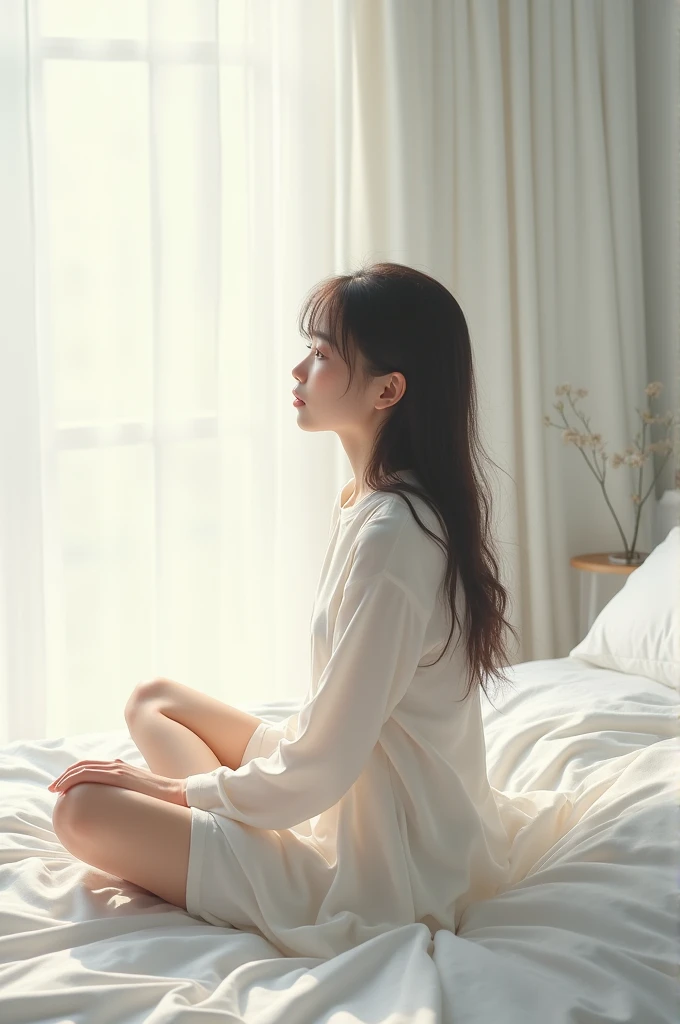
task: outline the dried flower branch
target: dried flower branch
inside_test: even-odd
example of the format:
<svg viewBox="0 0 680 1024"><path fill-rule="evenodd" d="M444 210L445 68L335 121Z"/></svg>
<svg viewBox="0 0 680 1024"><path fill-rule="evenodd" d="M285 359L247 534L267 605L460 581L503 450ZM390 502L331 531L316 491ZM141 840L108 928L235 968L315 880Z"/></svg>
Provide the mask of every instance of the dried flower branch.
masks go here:
<svg viewBox="0 0 680 1024"><path fill-rule="evenodd" d="M543 417L544 426L553 426L561 431L563 442L577 447L600 485L605 500L615 520L623 542L626 559L632 560L636 554L635 548L642 509L675 446L670 436L672 426L680 423L680 419L671 412L660 415L653 415L650 408L651 400L657 398L663 388L663 384L657 381L648 384L643 391L648 399L646 408L642 410L636 408L641 420L641 430L636 435L633 445L627 447L623 453L613 453L610 459L605 449L601 434L591 432L590 421L574 403L589 394L586 388L572 389L570 383L559 385L554 389L557 396L565 395L573 412L584 427L585 431L578 430L569 423L564 413L564 402L560 399L552 405L562 415L563 424L553 422L548 414ZM633 538L630 546L606 492L605 481L608 460L613 470L624 464L639 471L637 484L630 495L636 510ZM665 456L648 489L642 497L642 481L644 466L654 452ZM645 443L645 433L655 425L666 425L666 436L653 442ZM590 452L590 459L586 451Z"/></svg>

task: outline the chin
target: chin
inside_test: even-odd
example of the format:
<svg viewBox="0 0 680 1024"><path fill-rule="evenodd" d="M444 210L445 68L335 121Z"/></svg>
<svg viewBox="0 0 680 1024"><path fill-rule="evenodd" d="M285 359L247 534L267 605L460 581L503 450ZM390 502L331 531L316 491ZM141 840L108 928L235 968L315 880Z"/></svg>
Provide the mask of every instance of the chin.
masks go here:
<svg viewBox="0 0 680 1024"><path fill-rule="evenodd" d="M297 425L299 429L309 432L318 432L331 429L331 428L320 425L309 418L308 420L304 414L297 417ZM299 407L301 408L295 412L303 412L301 411L307 407Z"/></svg>

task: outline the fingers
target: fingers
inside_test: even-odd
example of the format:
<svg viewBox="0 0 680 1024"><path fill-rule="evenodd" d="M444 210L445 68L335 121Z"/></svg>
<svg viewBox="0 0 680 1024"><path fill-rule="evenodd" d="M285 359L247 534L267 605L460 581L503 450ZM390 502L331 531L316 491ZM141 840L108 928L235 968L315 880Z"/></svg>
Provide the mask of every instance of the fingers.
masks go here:
<svg viewBox="0 0 680 1024"><path fill-rule="evenodd" d="M69 767L47 787L51 791L61 785L67 777L74 773L76 769L84 769L88 767L101 768L102 766L114 764L123 764L122 759L117 758L114 762L98 760L86 760L75 763Z"/></svg>
<svg viewBox="0 0 680 1024"><path fill-rule="evenodd" d="M95 775L96 769L88 769L84 767L80 767L77 771L66 771L63 775L48 786L48 789L52 791L56 790L64 793L70 787L81 782L88 781Z"/></svg>
<svg viewBox="0 0 680 1024"><path fill-rule="evenodd" d="M77 768L90 764L94 764L96 762L80 761L70 766L55 779L53 781L47 788L51 790L63 781L63 780L69 773Z"/></svg>

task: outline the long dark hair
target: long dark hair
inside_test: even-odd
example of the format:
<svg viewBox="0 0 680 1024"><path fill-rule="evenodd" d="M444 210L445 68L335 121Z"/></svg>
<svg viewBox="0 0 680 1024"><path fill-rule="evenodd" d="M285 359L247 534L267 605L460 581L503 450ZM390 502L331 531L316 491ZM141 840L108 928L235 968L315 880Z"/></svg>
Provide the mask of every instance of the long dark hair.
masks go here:
<svg viewBox="0 0 680 1024"><path fill-rule="evenodd" d="M317 328L328 332L332 349L340 352L349 369L349 390L356 365L356 349L364 356L362 388L374 377L397 371L403 373L407 384L404 394L387 415L376 434L365 477L368 489L401 494L419 526L441 546L448 559L440 594L447 590L453 619L446 646L433 666L447 651L457 622L456 603L457 576L460 569L466 601L468 688L462 700L466 699L474 685L480 685L489 699L484 677L508 680L500 669L508 664L505 631L508 627L518 641L517 632L504 617L509 597L499 578L498 559L489 526L491 492L480 465L484 454L477 432L477 403L471 344L467 324L458 302L444 285L425 273L397 263L384 262L364 266L352 273L330 277L314 287L303 303L299 318L299 332L310 340ZM420 496L436 513L447 543L422 524L406 492ZM411 470L423 484L423 488L393 476L401 470Z"/></svg>

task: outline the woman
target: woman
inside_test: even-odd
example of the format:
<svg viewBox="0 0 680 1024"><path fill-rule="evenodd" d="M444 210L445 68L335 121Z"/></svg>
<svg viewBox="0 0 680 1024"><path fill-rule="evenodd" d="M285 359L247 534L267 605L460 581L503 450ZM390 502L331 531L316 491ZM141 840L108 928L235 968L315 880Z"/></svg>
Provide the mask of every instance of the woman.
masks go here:
<svg viewBox="0 0 680 1024"><path fill-rule="evenodd" d="M126 876L211 923L259 930L288 955L333 956L391 928L414 922L455 930L468 903L495 895L508 881L509 838L488 780L479 689L508 662L505 645L507 593L501 584L489 526L490 495L481 473L472 352L465 317L452 294L429 275L396 263L381 263L322 281L304 302L299 325L310 353L293 368L301 429L336 431L351 462L354 477L336 496L312 618L311 682L302 708L276 727L165 678L137 686L125 711L130 731L151 770L87 761L68 770L59 785L104 781L135 802L138 848L145 814L163 806L163 860L177 856L173 874L159 882L151 867L127 853ZM86 845L85 813L95 814L104 785L93 785L81 811L63 815L63 836L88 862L120 872L121 860Z"/></svg>

